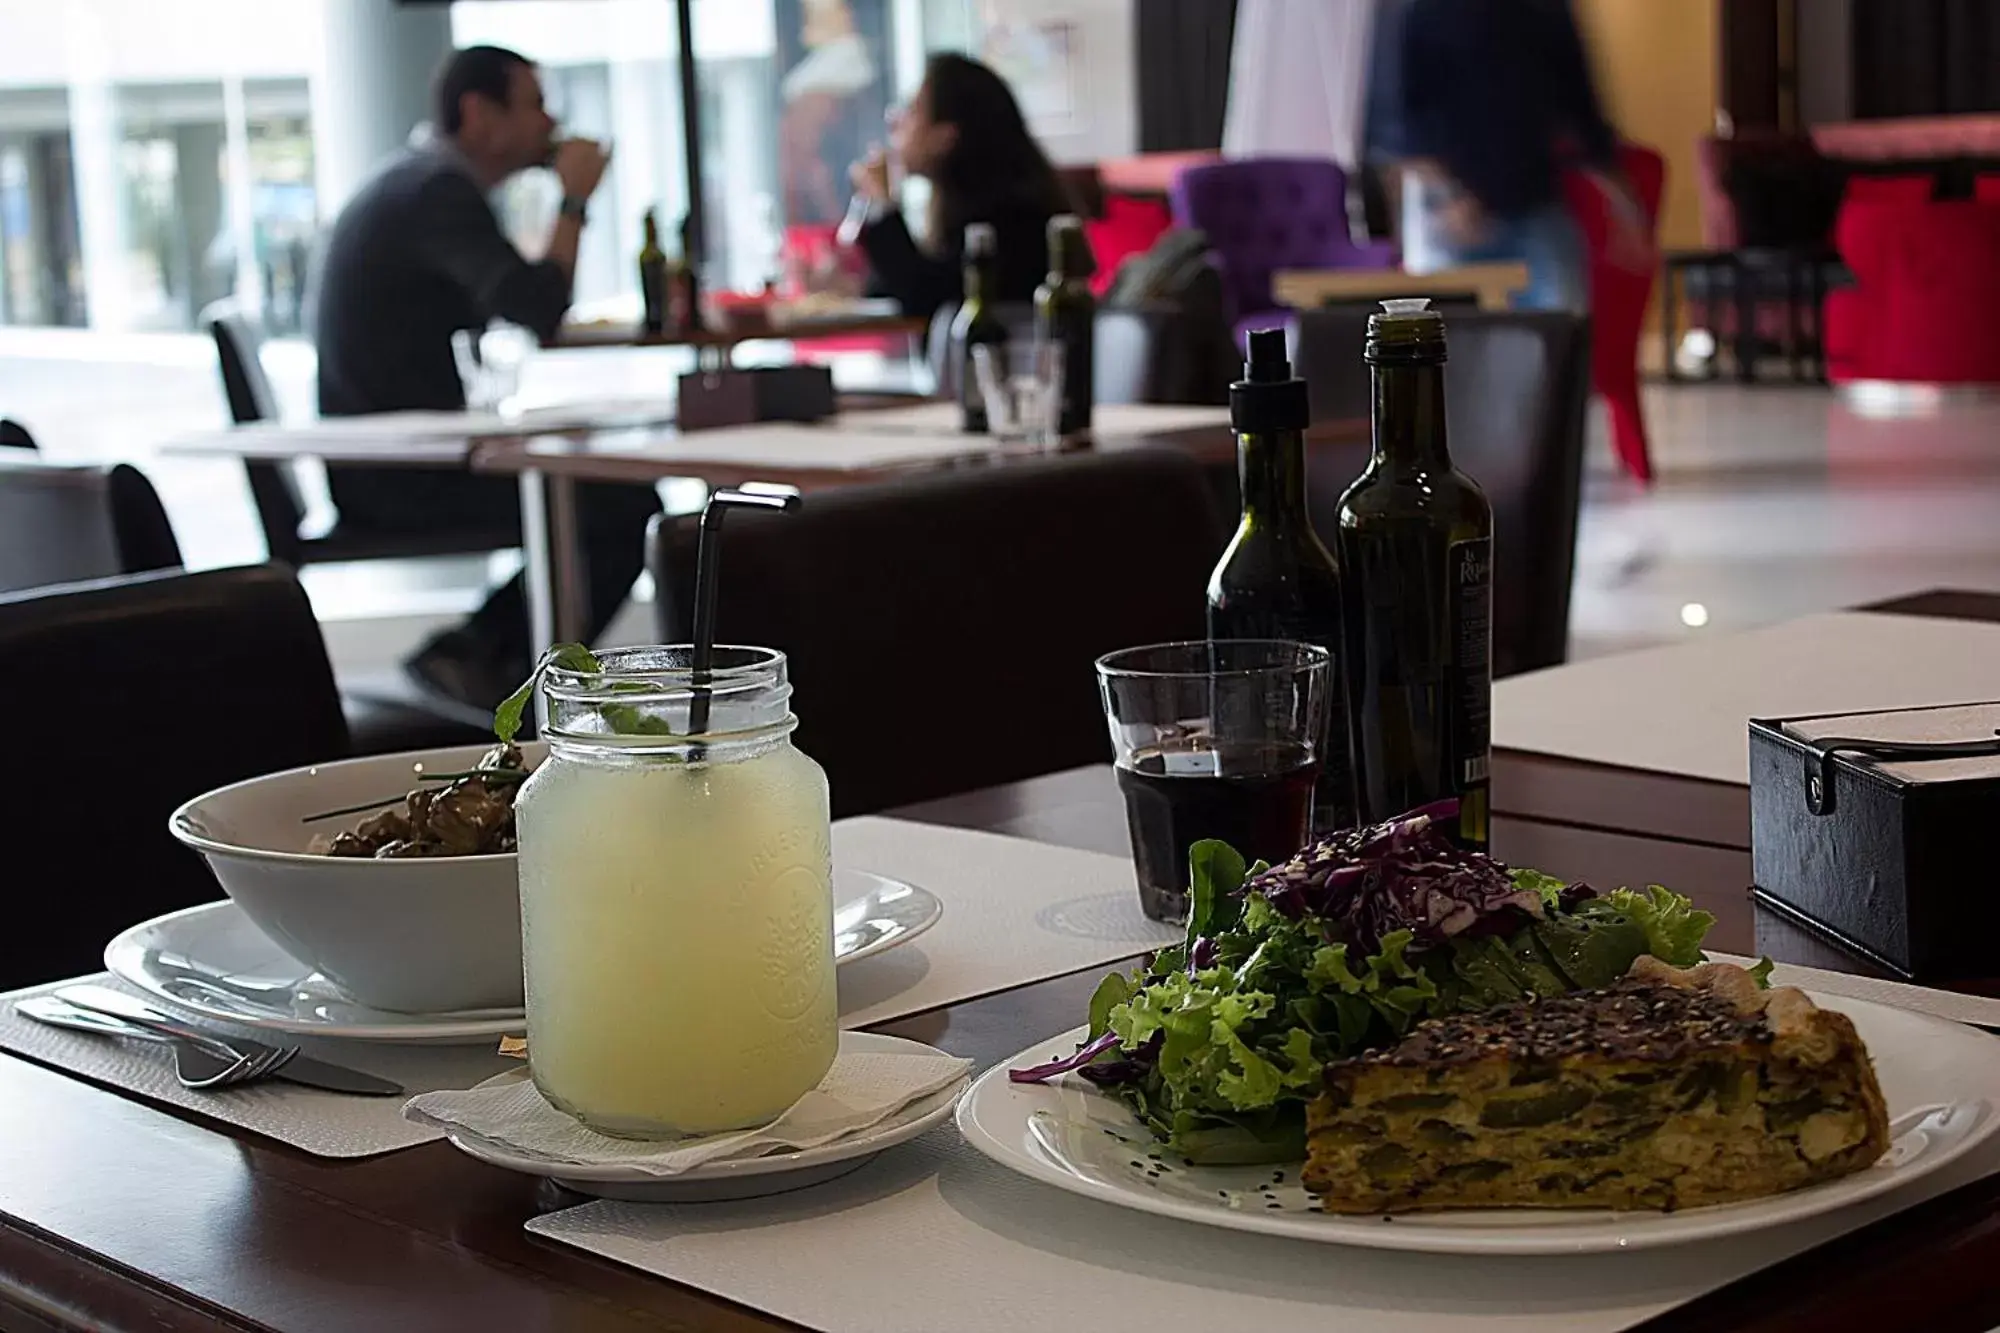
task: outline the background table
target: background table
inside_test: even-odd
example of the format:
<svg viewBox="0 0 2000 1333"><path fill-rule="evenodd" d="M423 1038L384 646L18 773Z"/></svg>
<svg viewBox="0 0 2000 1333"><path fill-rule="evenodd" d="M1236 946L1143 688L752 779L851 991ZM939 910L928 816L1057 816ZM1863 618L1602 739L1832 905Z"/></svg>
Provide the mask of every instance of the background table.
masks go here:
<svg viewBox="0 0 2000 1333"><path fill-rule="evenodd" d="M758 481L792 485L806 491L885 481L944 467L1008 467L1040 456L996 452L954 432L907 432L911 440L946 445L930 457L891 467L780 465L758 459L753 426L685 435L672 431L494 441L472 452L473 469L519 476L523 506L524 576L533 640L537 648L587 637L587 570L577 532L575 484L582 481L656 482L671 477L693 477L715 487ZM1187 452L1205 465L1234 468L1236 439L1225 425L1138 434L1106 434L1091 446L1100 450L1164 447ZM1368 437L1367 420L1323 422L1308 431L1308 445L1351 443ZM829 456L838 451L843 426L866 430L868 414L862 412L803 429L826 432ZM731 459L725 445L731 439L743 441L742 457ZM769 427L795 436L800 427L770 422Z"/></svg>
<svg viewBox="0 0 2000 1333"><path fill-rule="evenodd" d="M0 1330L297 1330L301 1333L504 1329L605 1333L711 1328L729 1333L786 1326L688 1289L531 1239L520 1230L527 1217L575 1202L550 1185L482 1166L440 1142L360 1162L332 1162L124 1098L16 1058L0 1056ZM1921 1328L1933 1333L1987 1333L2000 1319L2000 1178L1988 1178L1762 1271L1638 1327L1656 1333L1684 1330L1836 1333ZM1718 914L1717 947L1748 949L1756 929L1745 892L1749 877L1747 788L1504 752L1496 757L1496 851L1570 877L1673 884ZM902 816L1124 854L1124 817L1109 768L1086 768L910 808ZM903 1019L882 1029L933 1043L985 1066L1077 1021L1100 968ZM1944 592L1895 601L1877 609L2000 621L2000 595ZM1777 939L1770 950L1788 961L1827 964Z"/></svg>
<svg viewBox="0 0 2000 1333"><path fill-rule="evenodd" d="M1341 303L1364 302L1415 296L1443 297L1474 296L1481 310L1505 310L1513 294L1527 287L1530 274L1525 263L1507 262L1467 265L1425 274L1413 274L1394 269L1284 270L1273 274L1272 293L1282 305L1303 309Z"/></svg>
<svg viewBox="0 0 2000 1333"><path fill-rule="evenodd" d="M695 332L647 333L635 325L619 323L574 324L563 327L549 345L556 348L691 347L703 358L712 354L716 364L726 363L737 345L753 341L810 341L814 339L874 335L906 338L914 356L928 332L929 320L895 313L872 312L804 318L780 324L771 323L762 312L748 309L733 312L731 318L718 326Z"/></svg>

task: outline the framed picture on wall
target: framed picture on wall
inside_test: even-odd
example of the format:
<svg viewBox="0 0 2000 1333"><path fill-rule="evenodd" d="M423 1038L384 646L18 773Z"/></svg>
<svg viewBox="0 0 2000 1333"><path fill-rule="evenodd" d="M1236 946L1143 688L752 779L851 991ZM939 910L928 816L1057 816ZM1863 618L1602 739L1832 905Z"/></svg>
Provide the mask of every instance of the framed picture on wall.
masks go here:
<svg viewBox="0 0 2000 1333"><path fill-rule="evenodd" d="M1064 19L1026 19L1007 8L996 6L998 13L988 22L981 40L979 58L995 70L1010 85L1032 130L1039 135L1070 134L1083 129L1084 104L1078 84L1084 61L1081 32L1076 24Z"/></svg>

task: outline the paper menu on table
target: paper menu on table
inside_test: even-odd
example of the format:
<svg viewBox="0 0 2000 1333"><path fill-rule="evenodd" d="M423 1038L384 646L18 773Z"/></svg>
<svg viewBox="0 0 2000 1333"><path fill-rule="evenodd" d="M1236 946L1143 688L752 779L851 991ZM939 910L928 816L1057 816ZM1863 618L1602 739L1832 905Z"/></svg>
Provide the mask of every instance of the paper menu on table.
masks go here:
<svg viewBox="0 0 2000 1333"><path fill-rule="evenodd" d="M1949 619L1841 611L1815 615L1756 630L1590 660L1510 678L1494 685L1492 737L1495 747L1738 784L1748 784L1748 719L2000 700L2000 625Z"/></svg>

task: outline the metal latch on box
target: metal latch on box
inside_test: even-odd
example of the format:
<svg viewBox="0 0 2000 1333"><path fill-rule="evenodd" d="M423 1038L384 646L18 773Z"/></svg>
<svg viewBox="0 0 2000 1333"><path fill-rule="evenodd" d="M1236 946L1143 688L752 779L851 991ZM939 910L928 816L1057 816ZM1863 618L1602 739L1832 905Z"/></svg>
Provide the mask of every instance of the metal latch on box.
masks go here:
<svg viewBox="0 0 2000 1333"><path fill-rule="evenodd" d="M1807 809L1815 816L1831 814L1834 808L1834 758L1839 753L1861 754L1876 760L1922 761L1966 757L2000 755L2000 729L1991 738L1946 742L1899 742L1858 738L1829 737L1806 743L1805 784Z"/></svg>

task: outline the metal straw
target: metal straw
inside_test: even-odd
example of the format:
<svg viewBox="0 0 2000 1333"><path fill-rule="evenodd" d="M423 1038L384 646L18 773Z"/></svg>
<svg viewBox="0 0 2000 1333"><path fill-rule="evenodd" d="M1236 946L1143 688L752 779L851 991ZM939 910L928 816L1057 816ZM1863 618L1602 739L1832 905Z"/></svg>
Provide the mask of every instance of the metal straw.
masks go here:
<svg viewBox="0 0 2000 1333"><path fill-rule="evenodd" d="M712 492L701 514L697 547L696 588L693 613L691 679L694 689L690 704L689 735L703 734L708 730L711 708L711 685L716 637L720 532L728 511L739 508L789 513L799 510L804 500L796 488L765 483L746 483L742 488L728 488Z"/></svg>

